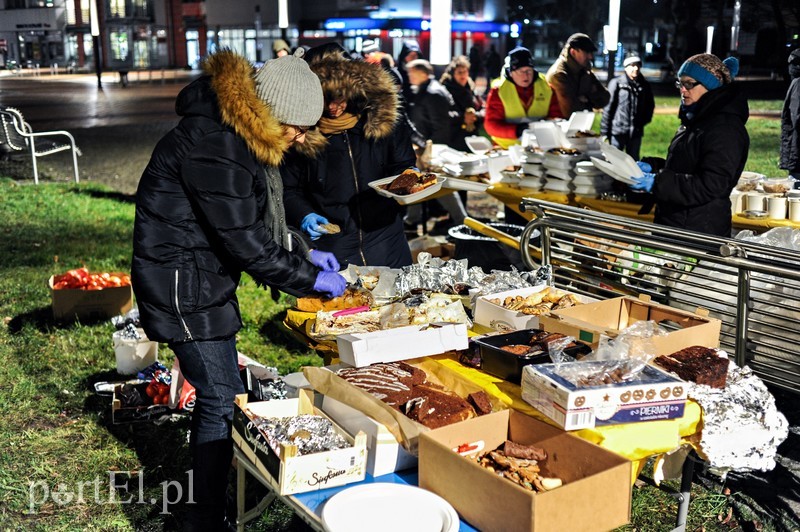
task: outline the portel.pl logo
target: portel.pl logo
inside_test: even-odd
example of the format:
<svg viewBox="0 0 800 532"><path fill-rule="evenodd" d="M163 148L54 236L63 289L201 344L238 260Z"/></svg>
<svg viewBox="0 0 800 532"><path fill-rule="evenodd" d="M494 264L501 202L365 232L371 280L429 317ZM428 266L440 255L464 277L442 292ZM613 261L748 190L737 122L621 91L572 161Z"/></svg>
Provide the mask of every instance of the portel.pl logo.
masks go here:
<svg viewBox="0 0 800 532"><path fill-rule="evenodd" d="M107 476L99 475L90 481L77 482L73 485L62 483L52 485L45 481L30 482L28 489L28 514L38 514L38 508L51 501L56 505L65 506L76 504L147 504L153 505L161 504L161 514L169 514L169 506L181 502L193 504L193 470L186 470L188 490L184 495L183 485L178 480L169 480L161 482L161 497L145 498L144 482L145 471L107 471Z"/></svg>

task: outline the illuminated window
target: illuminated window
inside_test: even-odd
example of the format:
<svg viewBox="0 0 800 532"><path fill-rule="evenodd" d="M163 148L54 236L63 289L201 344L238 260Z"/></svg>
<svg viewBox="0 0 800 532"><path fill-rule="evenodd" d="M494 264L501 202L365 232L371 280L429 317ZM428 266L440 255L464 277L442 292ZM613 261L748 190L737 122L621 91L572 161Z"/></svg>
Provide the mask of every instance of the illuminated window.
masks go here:
<svg viewBox="0 0 800 532"><path fill-rule="evenodd" d="M109 41L111 56L112 59L116 61L126 61L129 53L129 44L127 31L111 31L109 34Z"/></svg>
<svg viewBox="0 0 800 532"><path fill-rule="evenodd" d="M125 0L110 0L109 3L110 18L125 18L126 16Z"/></svg>

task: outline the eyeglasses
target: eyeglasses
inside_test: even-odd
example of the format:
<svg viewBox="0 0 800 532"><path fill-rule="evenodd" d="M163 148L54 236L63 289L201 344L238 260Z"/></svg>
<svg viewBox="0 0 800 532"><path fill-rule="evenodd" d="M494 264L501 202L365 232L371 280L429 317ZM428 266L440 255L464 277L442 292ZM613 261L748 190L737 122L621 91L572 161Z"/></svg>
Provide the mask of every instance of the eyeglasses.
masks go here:
<svg viewBox="0 0 800 532"><path fill-rule="evenodd" d="M288 126L294 128L297 132L293 138L293 140L296 140L302 136L315 129L315 126L312 126L304 128L299 126L293 125Z"/></svg>
<svg viewBox="0 0 800 532"><path fill-rule="evenodd" d="M674 86L679 89L682 87L688 91L691 90L702 83L696 81L692 81L686 80L682 81L677 79Z"/></svg>

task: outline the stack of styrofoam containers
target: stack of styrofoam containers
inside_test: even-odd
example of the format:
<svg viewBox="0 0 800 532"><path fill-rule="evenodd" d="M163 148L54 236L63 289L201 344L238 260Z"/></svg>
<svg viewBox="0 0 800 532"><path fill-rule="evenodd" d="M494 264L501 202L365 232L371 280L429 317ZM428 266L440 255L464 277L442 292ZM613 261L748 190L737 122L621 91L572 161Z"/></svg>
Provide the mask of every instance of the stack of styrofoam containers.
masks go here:
<svg viewBox="0 0 800 532"><path fill-rule="evenodd" d="M544 158L543 165L545 169L545 181L543 187L544 190L553 192L568 193L572 192L574 188L573 180L575 176L575 164L586 158L581 151L570 148L564 148L559 147L552 148L545 153Z"/></svg>
<svg viewBox="0 0 800 532"><path fill-rule="evenodd" d="M528 188L540 190L542 185L542 180L545 170L543 166L544 156L544 152L538 147L529 145L525 148L524 152L520 158L520 170L521 174L519 184L522 188Z"/></svg>
<svg viewBox="0 0 800 532"><path fill-rule="evenodd" d="M609 176L598 169L595 166L591 161L580 161L576 163L574 171L575 175L572 181L573 191L576 195L591 196L596 196L604 192L608 192L612 189L613 179Z"/></svg>

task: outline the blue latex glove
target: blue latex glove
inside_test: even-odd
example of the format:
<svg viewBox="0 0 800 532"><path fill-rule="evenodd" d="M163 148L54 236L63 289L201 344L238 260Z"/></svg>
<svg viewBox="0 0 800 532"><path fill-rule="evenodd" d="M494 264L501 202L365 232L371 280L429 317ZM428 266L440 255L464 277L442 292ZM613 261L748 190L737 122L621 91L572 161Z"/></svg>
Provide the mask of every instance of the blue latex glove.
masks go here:
<svg viewBox="0 0 800 532"><path fill-rule="evenodd" d="M335 272L322 271L318 273L314 286L314 290L324 294L331 298L341 296L345 291L347 283L344 277Z"/></svg>
<svg viewBox="0 0 800 532"><path fill-rule="evenodd" d="M326 233L326 232L318 226L329 223L326 218L315 213L310 213L305 216L301 222L301 229L311 237L311 240L316 240Z"/></svg>
<svg viewBox="0 0 800 532"><path fill-rule="evenodd" d="M316 266L327 272L339 272L340 266L334 254L318 250L309 250L309 261Z"/></svg>
<svg viewBox="0 0 800 532"><path fill-rule="evenodd" d="M649 173L645 172L643 176L638 178L631 178L636 182L629 187L634 190L640 190L650 192L654 184L655 177L655 173Z"/></svg>
<svg viewBox="0 0 800 532"><path fill-rule="evenodd" d="M636 163L639 168L645 173L652 173L652 168L650 164L642 161L637 161Z"/></svg>

